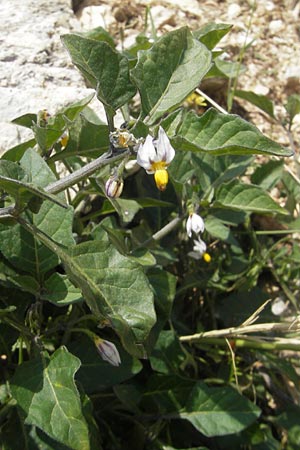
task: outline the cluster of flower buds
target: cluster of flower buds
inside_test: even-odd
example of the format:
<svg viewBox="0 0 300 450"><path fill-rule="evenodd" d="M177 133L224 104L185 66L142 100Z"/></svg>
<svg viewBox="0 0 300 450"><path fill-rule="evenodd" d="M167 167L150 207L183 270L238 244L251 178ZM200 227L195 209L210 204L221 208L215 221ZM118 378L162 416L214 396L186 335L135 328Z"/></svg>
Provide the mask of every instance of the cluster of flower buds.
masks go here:
<svg viewBox="0 0 300 450"><path fill-rule="evenodd" d="M193 212L191 212L188 217L186 225L186 229L188 237L192 237L192 233L195 233L197 235L197 239L194 239L193 251L189 252L189 255L194 258L197 259L203 258L205 262L209 263L211 260L211 256L206 252L207 248L206 243L201 239L200 234L204 232L205 226L203 218L199 215Z"/></svg>

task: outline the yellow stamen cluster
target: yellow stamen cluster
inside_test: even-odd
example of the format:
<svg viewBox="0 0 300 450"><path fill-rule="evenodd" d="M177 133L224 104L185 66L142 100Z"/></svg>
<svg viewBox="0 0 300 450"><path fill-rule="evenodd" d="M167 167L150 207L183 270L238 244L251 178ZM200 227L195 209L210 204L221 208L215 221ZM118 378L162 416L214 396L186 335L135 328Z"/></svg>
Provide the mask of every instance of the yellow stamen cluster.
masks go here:
<svg viewBox="0 0 300 450"><path fill-rule="evenodd" d="M166 169L160 169L155 171L154 177L156 184L157 188L162 191L164 191L166 188L168 181L168 173Z"/></svg>
<svg viewBox="0 0 300 450"><path fill-rule="evenodd" d="M211 261L211 255L209 253L205 252L202 256L203 259L206 263L210 263Z"/></svg>

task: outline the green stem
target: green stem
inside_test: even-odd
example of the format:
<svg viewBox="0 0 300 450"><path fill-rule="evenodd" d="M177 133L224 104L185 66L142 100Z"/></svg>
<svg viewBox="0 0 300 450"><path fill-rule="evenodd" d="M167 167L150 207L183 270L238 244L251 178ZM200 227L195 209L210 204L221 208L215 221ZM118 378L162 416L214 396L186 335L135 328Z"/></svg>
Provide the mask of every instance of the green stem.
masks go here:
<svg viewBox="0 0 300 450"><path fill-rule="evenodd" d="M262 339L246 337L246 336L242 338L240 337L231 337L229 341L234 341L235 348L247 348L252 349L272 351L276 350L277 351L283 350L300 351L300 341L291 339L280 339L276 340L276 338L268 341ZM215 345L224 347L228 347L228 345L225 338L206 338L201 341L198 341L197 344L201 345L201 344L210 346Z"/></svg>
<svg viewBox="0 0 300 450"><path fill-rule="evenodd" d="M174 229L181 223L182 219L181 217L176 217L152 236L136 247L132 250L134 251L142 247L146 247L151 243L160 240Z"/></svg>

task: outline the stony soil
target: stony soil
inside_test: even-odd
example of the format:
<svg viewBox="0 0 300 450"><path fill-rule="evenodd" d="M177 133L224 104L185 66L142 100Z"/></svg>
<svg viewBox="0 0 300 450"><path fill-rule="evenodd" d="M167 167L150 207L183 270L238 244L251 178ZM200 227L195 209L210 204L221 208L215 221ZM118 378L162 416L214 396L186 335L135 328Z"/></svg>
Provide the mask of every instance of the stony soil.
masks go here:
<svg viewBox="0 0 300 450"><path fill-rule="evenodd" d="M299 20L300 2L296 0L256 0L224 1L210 0L130 0L83 0L2 0L0 12L1 47L0 54L0 97L1 101L0 116L1 131L0 140L0 151L6 150L28 136L29 131L8 123L14 118L24 113L38 111L45 108L51 113L59 107L84 96L89 92L80 75L70 62L69 56L60 42L60 35L68 32L85 31L100 25L106 28L118 39L123 36L125 46L133 43L136 35L145 29L145 9L150 6L151 15L157 35L185 24L195 29L210 21L234 24L232 32L221 41L220 45L229 59L237 60L241 55L241 49L246 43L247 47L242 61L247 70L238 78L238 88L248 90L267 95L275 102L276 112L280 118L285 114L283 106L289 94L300 93L300 29ZM272 122L256 108L242 101L238 102L246 111L248 118L269 136L284 145L291 145L281 127ZM299 147L300 119L294 125L294 145L297 153ZM95 108L101 115L101 108L95 104ZM147 32L151 32L149 21Z"/></svg>

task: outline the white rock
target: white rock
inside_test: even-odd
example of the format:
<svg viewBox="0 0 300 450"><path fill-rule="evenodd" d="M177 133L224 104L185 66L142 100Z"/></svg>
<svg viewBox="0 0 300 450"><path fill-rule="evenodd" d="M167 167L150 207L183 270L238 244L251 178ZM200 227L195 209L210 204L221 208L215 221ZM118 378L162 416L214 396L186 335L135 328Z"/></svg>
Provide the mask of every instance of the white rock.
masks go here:
<svg viewBox="0 0 300 450"><path fill-rule="evenodd" d="M282 30L283 30L284 26L284 24L282 20L274 20L269 23L269 29L272 34L276 34Z"/></svg>
<svg viewBox="0 0 300 450"><path fill-rule="evenodd" d="M236 18L240 15L241 11L241 9L240 5L236 3L233 3L228 6L227 15L228 19L231 19L229 20Z"/></svg>

